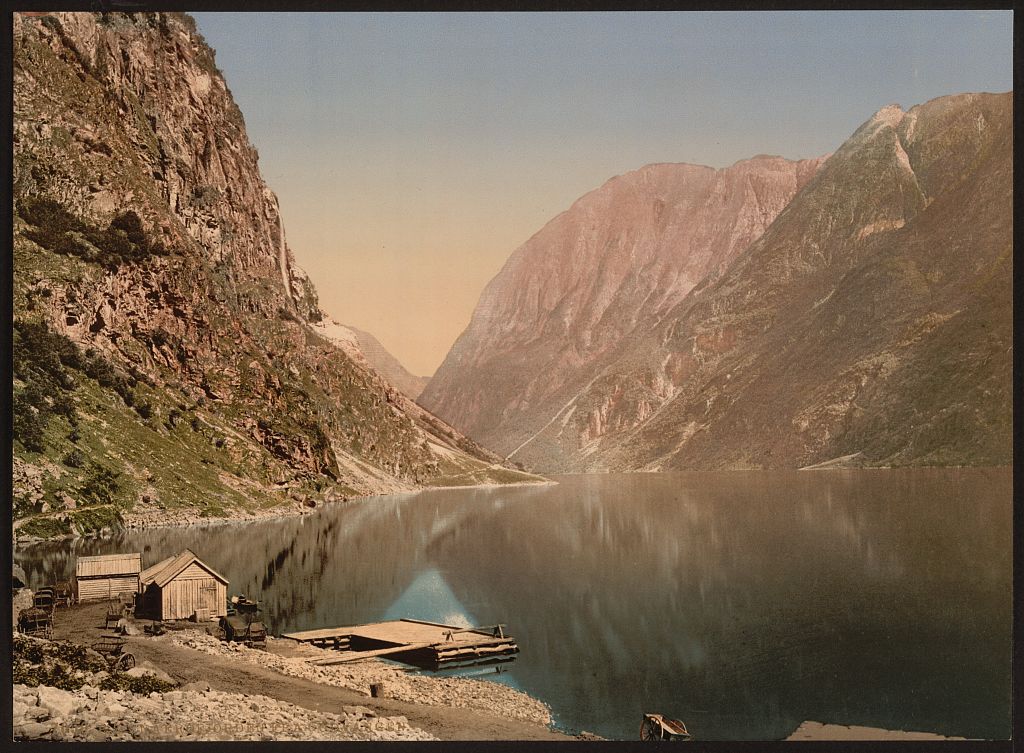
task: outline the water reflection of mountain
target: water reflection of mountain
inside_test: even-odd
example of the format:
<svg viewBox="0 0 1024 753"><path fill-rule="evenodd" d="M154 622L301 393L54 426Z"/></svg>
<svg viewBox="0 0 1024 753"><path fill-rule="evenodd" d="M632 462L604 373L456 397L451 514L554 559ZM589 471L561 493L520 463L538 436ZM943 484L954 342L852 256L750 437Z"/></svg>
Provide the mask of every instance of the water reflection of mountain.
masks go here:
<svg viewBox="0 0 1024 753"><path fill-rule="evenodd" d="M700 738L780 738L804 719L981 736L1008 735L1010 639L1010 473L1002 471L819 472L815 473L642 474L568 477L555 487L442 490L327 508L309 517L243 526L137 532L111 541L25 547L16 556L34 583L51 573L69 572L74 555L141 547L147 564L188 545L231 579L231 589L261 596L273 631L348 624L400 616L508 624L523 650L513 668L515 684L549 702L562 724L631 739L644 710L682 717Z"/></svg>
<svg viewBox="0 0 1024 753"><path fill-rule="evenodd" d="M525 650L515 674L525 689L545 692L555 706L575 709L576 726L623 735L622 724L609 725L608 713L632 723L645 710L663 710L683 716L704 738L734 736L738 723L748 738L780 737L805 718L963 733L965 716L976 734L1007 728L1009 689L1009 474L981 475L966 484L955 474L925 472L903 474L689 474L685 476L591 476L564 483L557 513L545 501L525 502L504 491L507 505L489 515L463 519L459 537L432 542L431 560L443 564L453 589L467 603L488 599L515 618L516 634ZM978 480L988 478L996 487L979 494ZM971 684L971 701L965 701L963 682ZM481 508L488 493L480 491L475 505Z"/></svg>

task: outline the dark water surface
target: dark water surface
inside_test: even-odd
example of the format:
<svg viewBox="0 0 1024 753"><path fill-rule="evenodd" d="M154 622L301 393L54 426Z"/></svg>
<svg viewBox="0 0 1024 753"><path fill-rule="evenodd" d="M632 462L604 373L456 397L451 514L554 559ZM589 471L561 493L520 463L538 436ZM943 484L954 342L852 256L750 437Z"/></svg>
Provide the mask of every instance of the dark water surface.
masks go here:
<svg viewBox="0 0 1024 753"><path fill-rule="evenodd" d="M482 675L523 689L550 704L560 727L635 740L643 711L681 718L699 739L779 739L805 720L1005 739L1010 733L1012 478L1009 469L955 470L620 474L559 477L558 486L447 490L378 498L321 509L310 516L253 524L130 532L107 539L18 546L15 555L34 587L72 574L76 555L142 550L145 566L188 546L231 581L230 592L259 596L273 633L407 617L485 624L505 622L523 651L506 672Z"/></svg>

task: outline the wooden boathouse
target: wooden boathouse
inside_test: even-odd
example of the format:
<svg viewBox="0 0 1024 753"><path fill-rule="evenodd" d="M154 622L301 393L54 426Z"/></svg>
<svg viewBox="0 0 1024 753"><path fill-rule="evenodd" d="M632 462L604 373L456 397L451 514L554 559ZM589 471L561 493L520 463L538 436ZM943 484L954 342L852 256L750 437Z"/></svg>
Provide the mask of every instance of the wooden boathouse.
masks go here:
<svg viewBox="0 0 1024 753"><path fill-rule="evenodd" d="M76 582L79 601L115 599L122 593L136 594L140 591L141 553L121 553L117 554L79 557L76 562Z"/></svg>
<svg viewBox="0 0 1024 753"><path fill-rule="evenodd" d="M503 625L467 628L409 619L391 621L346 627L329 628L283 634L282 637L324 648L332 648L338 650L338 655L311 660L316 665L329 665L385 656L412 664L442 666L464 662L478 662L518 653L519 649L514 638L505 634Z"/></svg>
<svg viewBox="0 0 1024 753"><path fill-rule="evenodd" d="M141 573L143 596L142 610L154 619L164 620L197 618L202 619L217 616L226 616L228 580L214 570L190 550L186 549L178 555L168 558L148 568Z"/></svg>

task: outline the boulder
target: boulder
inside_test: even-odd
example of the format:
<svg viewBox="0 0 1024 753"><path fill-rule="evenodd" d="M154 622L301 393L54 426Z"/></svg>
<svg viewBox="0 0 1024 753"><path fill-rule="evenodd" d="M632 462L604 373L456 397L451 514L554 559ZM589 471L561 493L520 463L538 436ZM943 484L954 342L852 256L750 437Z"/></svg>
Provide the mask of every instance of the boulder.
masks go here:
<svg viewBox="0 0 1024 753"><path fill-rule="evenodd" d="M158 667L147 661L144 661L124 673L136 677L148 675L168 683L176 684L175 680L167 673Z"/></svg>
<svg viewBox="0 0 1024 753"><path fill-rule="evenodd" d="M41 685L38 687L39 706L48 710L53 717L64 716L71 714L83 704L75 694L57 688Z"/></svg>
<svg viewBox="0 0 1024 753"><path fill-rule="evenodd" d="M51 725L38 722L28 722L13 727L14 738L31 739L37 739L49 736L52 729Z"/></svg>
<svg viewBox="0 0 1024 753"><path fill-rule="evenodd" d="M342 708L342 712L348 715L352 715L360 717L375 717L376 713L372 710L364 706L358 706L344 705Z"/></svg>

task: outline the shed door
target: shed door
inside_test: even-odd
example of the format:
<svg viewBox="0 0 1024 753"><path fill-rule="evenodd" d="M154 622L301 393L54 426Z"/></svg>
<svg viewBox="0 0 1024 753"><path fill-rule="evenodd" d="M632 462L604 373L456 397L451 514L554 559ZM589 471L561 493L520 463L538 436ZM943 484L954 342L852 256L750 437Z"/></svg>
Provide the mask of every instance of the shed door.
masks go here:
<svg viewBox="0 0 1024 753"><path fill-rule="evenodd" d="M209 609L211 614L216 614L218 609L217 596L217 587L215 581L209 580L203 583L201 587L201 604L202 608Z"/></svg>

